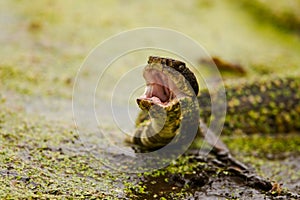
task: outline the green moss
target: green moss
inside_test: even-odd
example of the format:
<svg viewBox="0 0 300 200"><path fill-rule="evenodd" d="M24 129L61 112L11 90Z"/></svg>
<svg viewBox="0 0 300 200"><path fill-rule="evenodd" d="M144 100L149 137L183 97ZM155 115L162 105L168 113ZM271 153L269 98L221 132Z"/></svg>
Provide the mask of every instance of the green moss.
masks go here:
<svg viewBox="0 0 300 200"><path fill-rule="evenodd" d="M113 190L115 184L120 184L120 180L115 182L116 178L127 180L128 176L126 174L118 173L112 174L107 170L103 170L101 164L94 165L100 161L87 154L82 154L79 150L75 150L81 146L77 141L78 136L71 128L52 123L50 126L48 122L40 118L35 120L24 120L26 115L20 112L14 112L1 106L1 110L5 115L0 127L0 179L1 185L0 198L29 198L56 198L60 197L71 198L113 198L117 196L120 191ZM107 192L108 188L110 192Z"/></svg>
<svg viewBox="0 0 300 200"><path fill-rule="evenodd" d="M272 155L281 157L283 153L284 154L289 153L292 155L298 154L300 151L300 139L299 134L294 134L274 135L270 135L257 134L253 135L247 135L231 136L233 137L228 136L224 136L223 138L225 142L232 151L237 153L238 152L244 154L257 155L260 157L264 157L267 155L271 156Z"/></svg>
<svg viewBox="0 0 300 200"><path fill-rule="evenodd" d="M261 20L268 21L272 23L280 28L285 28L290 30L294 30L298 32L300 31L300 16L299 12L300 2L299 0L295 0L277 1L275 2L271 0L254 0L252 1L240 1L238 2L243 2L244 6L248 9L250 8L250 10L257 15L255 16Z"/></svg>
<svg viewBox="0 0 300 200"><path fill-rule="evenodd" d="M191 1L161 2L143 1L125 5L120 2L107 1L97 2L44 0L29 4L22 1L0 1L0 13L6 23L1 23L0 76L0 176L0 198L9 199L21 198L54 199L59 198L114 199L125 197L135 186L137 192L144 193L148 191L140 181L144 176L137 176L109 170L83 150L74 129L72 121L62 125L56 121L49 121L41 117L40 113L24 114L23 96L30 97L41 96L46 99L50 96L71 97L73 80L80 65L91 49L106 38L123 30L145 26L157 26L171 28L183 32L205 46L209 52L227 60L239 63L248 71L247 78L263 74L293 74L299 72L299 39L292 34L273 28L273 24L263 24L250 18L247 13L232 1ZM263 141L257 138L248 144L246 139L233 139L230 146L238 156L240 151L250 155L240 156L250 163L259 163L258 168L271 163L251 155L257 151L261 155L270 150L277 152L281 151L298 152L298 139L291 136L293 141L283 140L292 147L286 150L281 142L268 138L266 148ZM192 174L196 167L205 167L205 163L189 163L187 157L182 157L167 168L153 172L152 177L163 177L167 174ZM177 188L167 194L171 198L181 199L192 195L191 193ZM297 117L300 110L300 105L289 115L284 114L283 119L289 121ZM125 64L131 67L139 63L145 62L145 58L137 56ZM282 170L278 161L273 167L278 171ZM238 116L231 116L231 120L238 122ZM297 180L299 174L293 173L292 179ZM236 106L241 103L234 100L231 106ZM132 192L132 197L141 197L136 193ZM87 72L85 78L89 79L91 72ZM171 182L165 176L162 182ZM155 188L158 196L160 191ZM273 108L276 104L269 104ZM271 108L274 113L279 112ZM246 119L240 118L242 123ZM279 4L283 2L271 2ZM64 113L58 113L64 117Z"/></svg>
<svg viewBox="0 0 300 200"><path fill-rule="evenodd" d="M70 98L72 89L72 83L71 85L72 80L71 78L59 77L52 77L46 74L42 71L40 69L36 70L28 70L19 66L16 66L4 64L0 65L0 87L4 90L12 90L20 94L27 95L34 95L57 96ZM48 87L50 83L53 87Z"/></svg>

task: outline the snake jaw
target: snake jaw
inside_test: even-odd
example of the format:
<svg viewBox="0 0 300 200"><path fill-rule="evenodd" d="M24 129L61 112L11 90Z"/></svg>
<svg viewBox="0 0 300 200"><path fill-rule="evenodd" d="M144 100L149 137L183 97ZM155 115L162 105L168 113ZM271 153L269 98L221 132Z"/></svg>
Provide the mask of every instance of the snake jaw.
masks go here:
<svg viewBox="0 0 300 200"><path fill-rule="evenodd" d="M143 111L137 122L137 128L134 139L133 137L131 142L150 149L154 149L162 147L171 142L175 136L179 135L181 131L186 132L190 132L193 126L197 131L198 125L198 120L199 115L198 110L198 101L194 102L196 96L199 88L196 78L192 72L187 68L183 62L167 58L156 57L150 56L148 62L143 72L143 76L146 82L146 88L144 94L137 99L137 104ZM172 144L178 140L178 137ZM184 142L187 139L183 139Z"/></svg>
<svg viewBox="0 0 300 200"><path fill-rule="evenodd" d="M146 87L145 91L143 95L137 99L137 103L139 107L143 110L150 110L151 106L156 105L165 108L172 104L176 103L182 97L190 96L194 96L198 94L198 89L199 89L197 81L193 73L187 68L183 62L171 59L150 56L148 61L148 65L144 69L143 76L146 82Z"/></svg>
<svg viewBox="0 0 300 200"><path fill-rule="evenodd" d="M175 84L170 84L171 82L167 76L161 71L160 71L153 69L149 69L144 73L144 77L146 81L146 86L145 91L143 95L137 99L137 102L140 108L144 110L149 110L151 106L155 104L159 106L164 107L168 106L169 103L176 98L176 94L173 92L177 90Z"/></svg>
<svg viewBox="0 0 300 200"><path fill-rule="evenodd" d="M144 96L146 98L152 99L155 102L163 104L167 104L172 98L174 96L172 91L167 87L159 84L152 84L154 83L147 85Z"/></svg>

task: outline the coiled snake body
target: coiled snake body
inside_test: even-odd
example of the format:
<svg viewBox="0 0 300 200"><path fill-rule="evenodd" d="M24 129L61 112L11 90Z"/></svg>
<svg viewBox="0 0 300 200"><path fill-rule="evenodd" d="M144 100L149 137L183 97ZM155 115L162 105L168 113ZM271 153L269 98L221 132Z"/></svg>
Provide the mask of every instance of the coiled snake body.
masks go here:
<svg viewBox="0 0 300 200"><path fill-rule="evenodd" d="M198 127L200 121L210 124L210 119L218 120L218 116L211 116L211 102L213 101L217 104L223 104L217 99L218 88L212 94L207 90L201 90L198 96L199 87L195 76L186 66L183 62L167 58L156 57L150 56L143 75L146 81L147 86L144 95L137 99L137 103L142 110L136 121L136 130L134 136L128 141L146 149L154 149L162 147L167 144L180 134L190 134L189 128ZM254 133L262 132L267 133L287 132L300 130L300 78L294 77L275 77L256 81L228 85L226 86L227 108L227 113L224 126L222 133L227 134L231 134L235 132ZM186 130L180 130L180 127L184 121L187 125Z"/></svg>

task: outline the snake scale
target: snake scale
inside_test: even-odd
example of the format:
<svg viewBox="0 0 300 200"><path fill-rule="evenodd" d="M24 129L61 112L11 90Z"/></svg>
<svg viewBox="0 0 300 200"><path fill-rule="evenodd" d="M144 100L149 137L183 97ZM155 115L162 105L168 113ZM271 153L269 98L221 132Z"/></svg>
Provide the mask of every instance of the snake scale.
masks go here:
<svg viewBox="0 0 300 200"><path fill-rule="evenodd" d="M207 89L201 90L198 95L199 88L196 77L186 66L184 62L168 58L150 56L147 64L144 70L143 75L146 81L146 87L145 94L137 99L137 104L142 110L136 120L136 130L133 137L128 141L145 149L155 149L165 146L177 136L181 134L190 134L189 127L198 127L200 120L209 125L211 119L218 120L218 116L213 116L211 110L211 102L213 101L217 106L225 103L218 101L218 87L211 93ZM241 132L246 134L257 133L283 133L296 131L300 131L300 78L296 76L288 77L274 77L240 83L225 84L227 112L222 134L233 134ZM180 127L184 120L187 125L185 130L180 130ZM224 121L220 119L220 123Z"/></svg>

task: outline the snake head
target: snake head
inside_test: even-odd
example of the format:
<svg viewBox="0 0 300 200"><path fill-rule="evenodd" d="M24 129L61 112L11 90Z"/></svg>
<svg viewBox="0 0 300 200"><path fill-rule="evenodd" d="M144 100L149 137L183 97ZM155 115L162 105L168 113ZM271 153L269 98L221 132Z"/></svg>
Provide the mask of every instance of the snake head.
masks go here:
<svg viewBox="0 0 300 200"><path fill-rule="evenodd" d="M174 104L178 99L187 96L197 96L199 88L195 75L186 67L185 63L174 59L158 57L150 56L148 61L148 65L144 68L143 76L146 82L146 87L145 91L143 95L137 99L137 103L142 110L149 110L153 105L157 105L165 108L170 106L170 104Z"/></svg>
<svg viewBox="0 0 300 200"><path fill-rule="evenodd" d="M152 149L152 150L163 147L167 145L170 151L184 149L192 142L197 132L199 123L199 108L198 101L196 97L199 89L196 78L192 72L187 68L183 62L167 58L155 57L151 56L143 72L143 76L146 82L146 88L144 93L141 97L137 98L137 103L143 111L139 116L137 122L137 128L133 138L130 141L146 149Z"/></svg>

